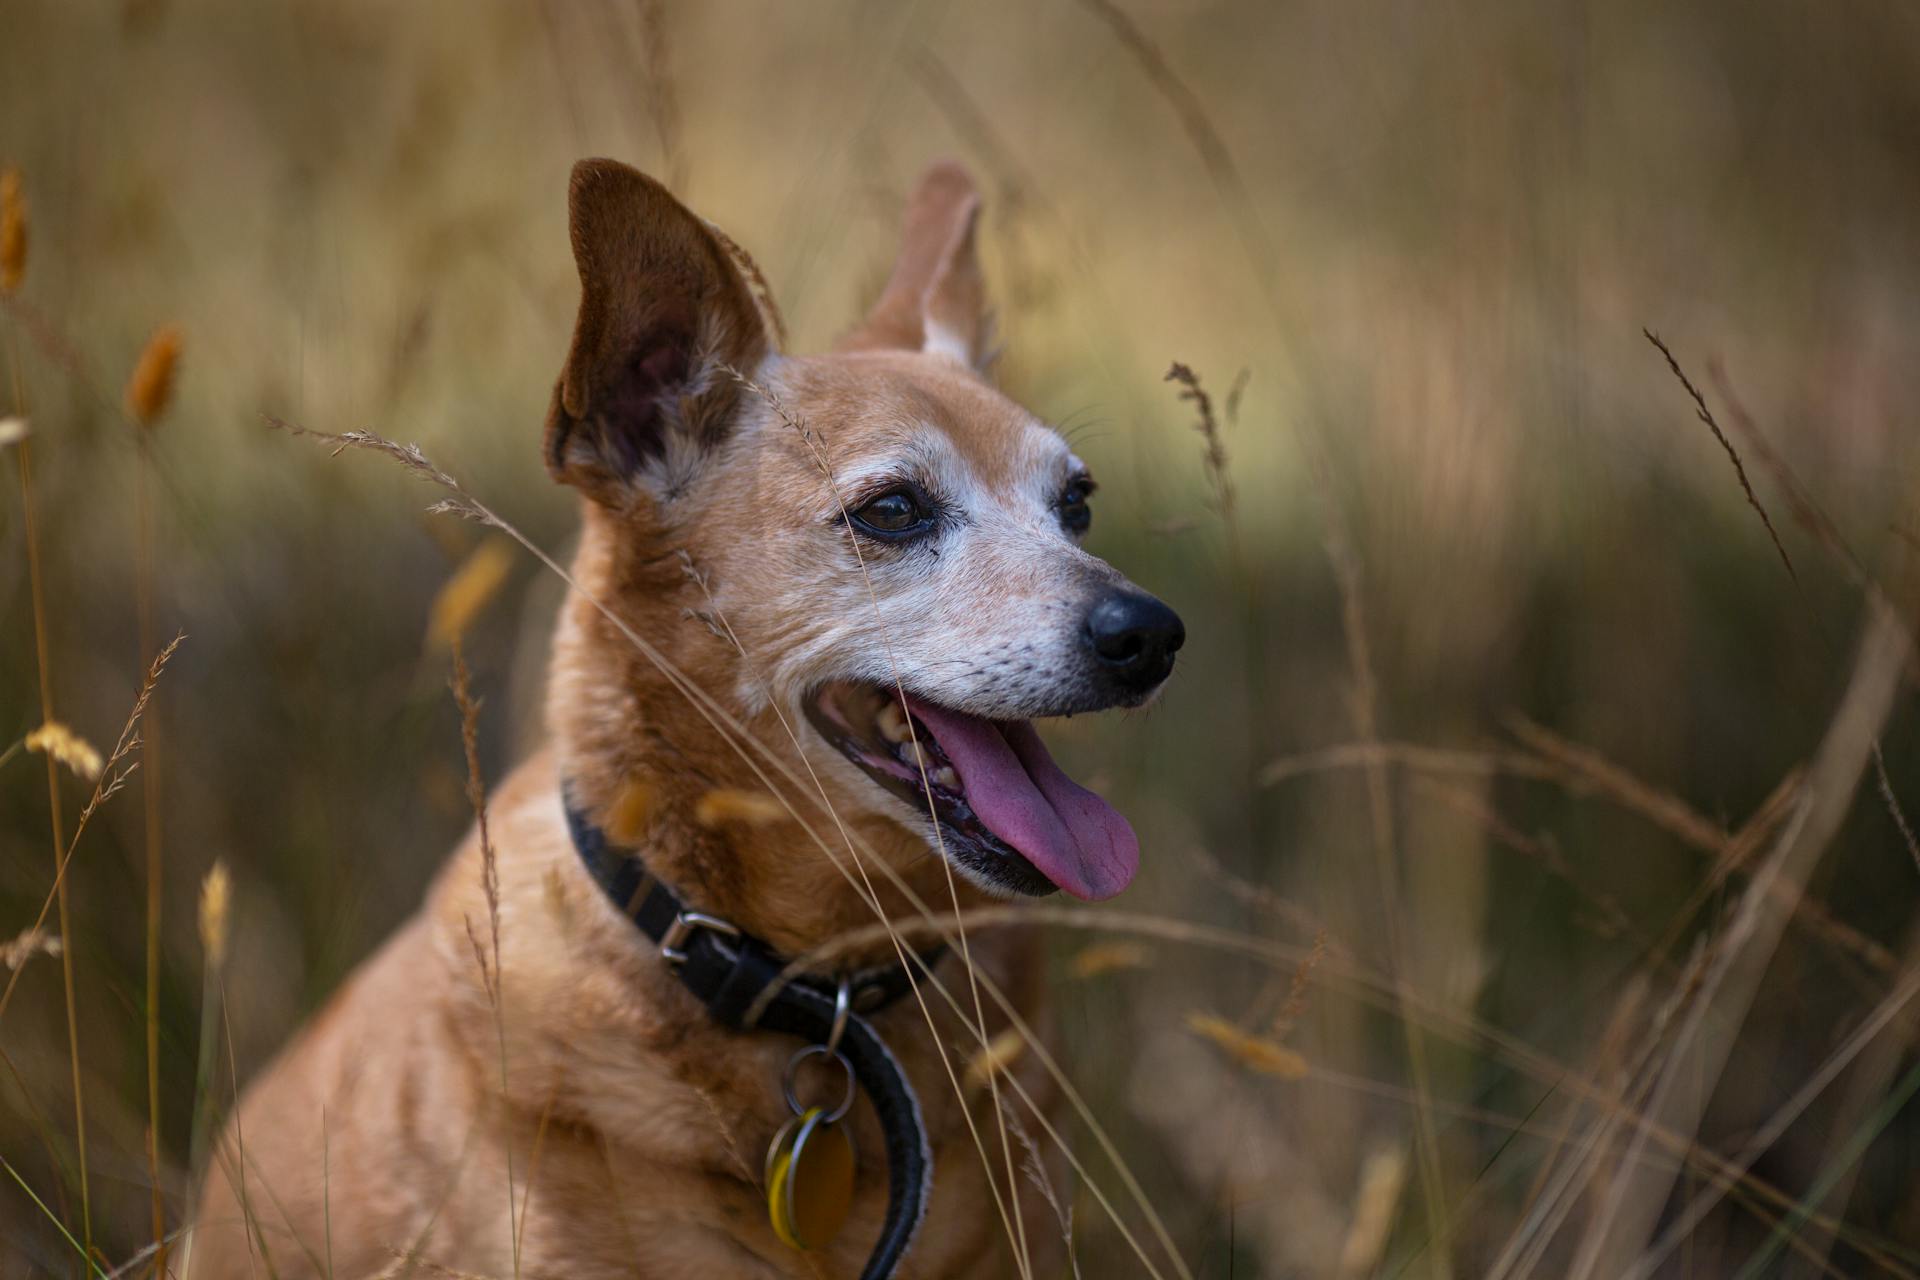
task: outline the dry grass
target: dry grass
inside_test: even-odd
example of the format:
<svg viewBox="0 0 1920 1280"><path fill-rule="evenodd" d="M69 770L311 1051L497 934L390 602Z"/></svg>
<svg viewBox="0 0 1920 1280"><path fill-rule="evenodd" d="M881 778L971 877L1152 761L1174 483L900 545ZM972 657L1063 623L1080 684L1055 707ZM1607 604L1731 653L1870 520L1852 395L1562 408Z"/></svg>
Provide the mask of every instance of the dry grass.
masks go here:
<svg viewBox="0 0 1920 1280"><path fill-rule="evenodd" d="M1765 508L1755 494L1741 458L1721 428L1702 395L1689 378L1666 343L1650 330L1643 330L1643 335L1661 354L1671 371L1693 402L1697 418L1705 424L1728 458L1748 505L1757 515L1789 576L1798 579L1793 564Z"/></svg>
<svg viewBox="0 0 1920 1280"><path fill-rule="evenodd" d="M922 1007L959 1018L944 1086L978 1100L977 1161L999 1195L1006 1270L1057 1228L1077 1275L1920 1275L1910 1054L1920 853L1912 830L1914 443L1913 179L1881 150L1913 107L1908 33L1866 13L1821 23L1769 0L1733 32L1672 15L1352 14L1232 3L1191 12L1090 0L1048 19L988 6L943 17L767 10L750 22L677 4L393 15L373 57L359 7L227 35L178 6L128 26L31 0L0 67L0 329L7 379L0 438L23 483L1 515L0 874L0 1271L163 1274L232 1092L392 925L463 824L487 825L484 786L537 738L538 656L571 516L539 479L533 438L573 300L558 209L566 159L595 152L639 160L724 224L783 349L821 346L881 267L896 195L917 162L955 143L991 180L983 242L1009 340L1003 382L1070 433L1103 480L1094 547L1181 607L1194 636L1172 689L1151 714L1063 729L1058 752L1129 811L1149 848L1140 886L1108 909L1047 905L1063 1053L1037 1046L990 983L916 973ZM705 822L790 826L796 856L828 858L871 901L885 876L849 831L804 821L817 780L741 730L720 695L662 672L757 772L752 788L701 797ZM364 430L326 440L394 458L483 534L437 540L408 525L399 488L377 469L321 467L244 427L261 408L288 421L380 423L428 451ZM965 939L1013 917L928 901L839 946ZM262 1275L288 1265L243 1144L228 1170L249 1192ZM95 767L77 745L121 716L132 658L149 674L127 734ZM531 1218L545 1120L508 1189L516 1243ZM151 696L177 619L197 638L166 690L163 758ZM1676 428L1672 380L1645 358L1644 326L1716 443ZM1044 1069L1073 1119L1050 1125L1009 1066ZM501 1017L497 895L472 944ZM611 821L639 836L663 798L636 787ZM830 423L795 429L832 485ZM418 677L459 653L454 706ZM1007 1192L1037 1185L1051 1213L1019 1221ZM139 762L145 812L106 806ZM1699 383L1651 329L1700 352ZM469 683L496 693L484 743ZM458 1273L411 1249L392 1268ZM516 576L517 546L553 572ZM717 608L687 623L733 635Z"/></svg>

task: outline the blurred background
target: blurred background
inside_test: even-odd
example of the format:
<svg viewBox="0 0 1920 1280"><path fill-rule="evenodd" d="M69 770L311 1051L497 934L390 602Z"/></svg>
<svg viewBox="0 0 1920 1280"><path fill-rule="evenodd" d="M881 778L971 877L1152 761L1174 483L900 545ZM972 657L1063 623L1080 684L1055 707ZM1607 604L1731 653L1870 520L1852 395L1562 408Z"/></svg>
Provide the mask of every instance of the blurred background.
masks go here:
<svg viewBox="0 0 1920 1280"><path fill-rule="evenodd" d="M1192 636L1172 688L1150 713L1076 720L1054 740L1066 763L1131 815L1147 851L1137 887L1054 938L1065 1059L1180 1253L1158 1275L1618 1275L1920 1275L1920 1110L1914 1107L1920 863L1898 815L1920 809L1920 736L1908 650L1920 516L1920 11L1904 3L1500 4L1060 0L1037 3L450 3L8 0L0 14L0 167L17 171L31 232L23 276L0 310L1 412L27 421L55 717L108 753L141 683L140 562L150 557L151 635L187 633L151 704L162 846L157 1167L170 1226L182 1220L198 1132L390 929L470 822L446 638L465 633L490 780L534 744L556 580L470 526L423 512L434 496L392 466L271 433L261 415L411 440L544 546L565 552L575 512L541 467L536 443L578 294L565 236L565 175L576 157L609 154L654 172L758 257L802 351L829 344L879 288L907 185L931 157L965 158L988 193L982 240L1006 346L1001 385L1073 437L1102 482L1091 546L1179 608ZM79 1275L83 1222L73 1092L85 1096L88 1231L108 1272L152 1242L146 1055L147 772L100 806L73 853L61 955L14 947L0 1024L0 1274ZM0 940L34 924L55 869L44 761L18 744L43 720L16 445L0 450ZM154 331L172 325L181 351L170 401L141 426L121 392ZM1149 1273L1084 1190L1072 1218L1081 1275ZM231 868L222 1017L195 918L204 876ZM1724 449L1643 329L1659 334L1706 401L1778 534L1777 550ZM1140 1237L1154 1236L1083 1128L1073 1142ZM1166 372L1178 360L1211 396L1212 437ZM1901 620L1862 650L1873 593ZM92 788L61 771L65 833Z"/></svg>

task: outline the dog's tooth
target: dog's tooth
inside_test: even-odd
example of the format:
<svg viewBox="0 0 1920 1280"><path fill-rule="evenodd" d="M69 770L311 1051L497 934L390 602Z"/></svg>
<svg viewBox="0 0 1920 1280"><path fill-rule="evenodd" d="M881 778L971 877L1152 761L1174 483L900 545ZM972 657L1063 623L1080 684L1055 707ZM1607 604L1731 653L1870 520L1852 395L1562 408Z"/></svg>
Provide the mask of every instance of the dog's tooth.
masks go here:
<svg viewBox="0 0 1920 1280"><path fill-rule="evenodd" d="M903 754L909 763L919 770L924 772L932 767L925 751L919 742L913 741L904 745Z"/></svg>
<svg viewBox="0 0 1920 1280"><path fill-rule="evenodd" d="M882 738L891 743L899 744L907 742L911 736L906 718L898 702L888 700L876 717L876 725Z"/></svg>
<svg viewBox="0 0 1920 1280"><path fill-rule="evenodd" d="M957 793L961 788L960 779L955 769L950 766L942 766L932 771L930 775L931 781L936 785L944 789Z"/></svg>

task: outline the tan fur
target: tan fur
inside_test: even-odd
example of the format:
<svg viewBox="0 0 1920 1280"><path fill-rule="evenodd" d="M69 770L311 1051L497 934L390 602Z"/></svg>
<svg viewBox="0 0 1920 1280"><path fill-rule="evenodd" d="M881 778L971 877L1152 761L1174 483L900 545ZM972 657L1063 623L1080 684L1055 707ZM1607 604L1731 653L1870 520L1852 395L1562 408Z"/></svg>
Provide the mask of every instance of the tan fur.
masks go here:
<svg viewBox="0 0 1920 1280"><path fill-rule="evenodd" d="M887 1196L881 1134L864 1098L850 1119L861 1160L856 1211L830 1253L802 1256L774 1239L759 1182L763 1152L787 1114L778 1082L795 1040L718 1029L582 869L563 825L560 782L692 905L731 920L791 955L873 920L870 910L795 822L713 793L765 794L746 763L590 601L574 595L561 613L549 681L549 746L493 791L489 816L498 859L505 1066L473 939L489 937L477 833L445 865L419 914L366 963L249 1090L204 1182L189 1258L194 1280L274 1273L284 1276L402 1274L514 1275L507 1162L524 1216L519 1275L556 1277L856 1276L876 1234ZM806 681L859 663L936 674L945 654L1005 645L1052 611L1063 582L1120 580L1013 499L1067 464L1066 448L973 372L987 332L972 242L977 197L957 167L937 166L913 201L899 267L875 312L838 354L781 358L725 246L646 178L605 161L575 171L574 241L584 283L581 317L549 422L548 466L586 496L577 580L805 777L810 761L838 816L936 910L983 898L928 851L929 831L807 730L796 709ZM847 533L831 519L836 498L794 419L816 430L837 474L854 476L933 429L983 494L977 547L930 589L876 555L869 571L892 648L882 643L864 578L849 571ZM962 1068L978 1044L930 994L934 1031L912 998L874 1019L917 1087L936 1154L933 1204L901 1276L991 1276L1012 1270L1002 1228L934 1037ZM971 954L1035 1027L1044 1027L1039 949L1030 930L975 933ZM688 380L660 412L658 436L616 438L635 394L684 374ZM1059 1227L1024 1174L1018 1188L1037 1258L1058 1250ZM1034 1054L1022 1055L1014 1074L1047 1108L1056 1097ZM999 1141L984 1094L967 1104L1004 1181ZM799 795L798 811L848 857L818 796ZM896 918L911 912L875 870L881 899ZM721 365L758 379L779 404L742 387ZM956 994L966 989L957 958L939 970ZM945 355L932 330L958 337L967 357ZM981 695L1011 703L1026 695L1011 685ZM633 351L665 351L643 370ZM780 718L809 746L804 762Z"/></svg>

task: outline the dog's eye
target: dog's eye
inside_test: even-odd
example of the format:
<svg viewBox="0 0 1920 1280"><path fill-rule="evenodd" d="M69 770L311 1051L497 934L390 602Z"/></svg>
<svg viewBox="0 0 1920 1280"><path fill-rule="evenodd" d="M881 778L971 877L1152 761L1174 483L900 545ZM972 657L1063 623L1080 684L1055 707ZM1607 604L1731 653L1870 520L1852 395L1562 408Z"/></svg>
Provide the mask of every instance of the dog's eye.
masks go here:
<svg viewBox="0 0 1920 1280"><path fill-rule="evenodd" d="M903 488L886 492L868 501L852 513L852 519L862 531L883 538L895 540L922 532L931 525L931 516L917 494L910 490Z"/></svg>
<svg viewBox="0 0 1920 1280"><path fill-rule="evenodd" d="M1090 526L1092 515L1088 500L1096 487L1090 477L1078 477L1069 483L1060 500L1059 508L1062 524L1071 533L1077 535L1085 533Z"/></svg>

